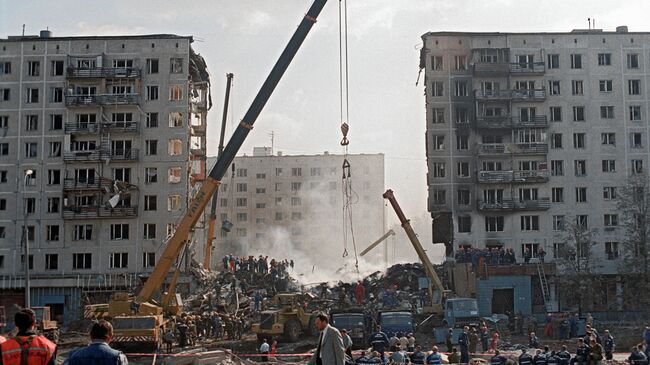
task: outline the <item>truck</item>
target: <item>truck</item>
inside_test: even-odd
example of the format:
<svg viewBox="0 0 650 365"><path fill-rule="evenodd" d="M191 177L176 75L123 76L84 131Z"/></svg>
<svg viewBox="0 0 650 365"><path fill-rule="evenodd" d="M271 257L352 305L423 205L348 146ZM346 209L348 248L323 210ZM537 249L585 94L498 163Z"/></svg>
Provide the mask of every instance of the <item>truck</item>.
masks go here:
<svg viewBox="0 0 650 365"><path fill-rule="evenodd" d="M30 307L35 313L35 326L37 331L44 336L53 342L57 343L59 339L59 330L57 321L51 319L51 308L47 306L43 306L39 307Z"/></svg>
<svg viewBox="0 0 650 365"><path fill-rule="evenodd" d="M371 333L372 319L362 308L351 308L347 309L330 310L330 321L333 326L340 330L345 328L353 343L353 348L358 349L366 348L367 346L366 342Z"/></svg>
<svg viewBox="0 0 650 365"><path fill-rule="evenodd" d="M386 333L389 338L400 333L405 335L414 332L415 329L414 324L414 319L413 314L409 311L398 310L394 311L381 311L378 315L377 322L381 327L382 332Z"/></svg>
<svg viewBox="0 0 650 365"><path fill-rule="evenodd" d="M403 212L396 199L392 190L388 189L382 196L388 200L396 213L401 224L404 229L422 264L427 275L428 282L427 287L428 296L427 300L427 304L423 306L422 312L425 317L423 321L419 322L418 329L425 332L429 332L434 327L444 326L444 328L455 327L459 327L469 323L479 323L480 319L478 315L478 305L476 299L472 298L451 298L449 290L446 290L410 223Z"/></svg>
<svg viewBox="0 0 650 365"><path fill-rule="evenodd" d="M161 348L164 324L164 320L162 315L141 316L132 316L119 316L113 317L111 322L113 326L113 337L111 341L111 346L119 349L128 350L138 350L139 352L159 350Z"/></svg>
<svg viewBox="0 0 650 365"><path fill-rule="evenodd" d="M260 317L260 322L252 324L252 330L257 336L259 340L282 337L289 342L295 342L303 335L316 335L315 322L316 313L306 312L309 300L313 299L309 294L293 293L279 293L274 296L271 302L271 308L267 310L262 311Z"/></svg>

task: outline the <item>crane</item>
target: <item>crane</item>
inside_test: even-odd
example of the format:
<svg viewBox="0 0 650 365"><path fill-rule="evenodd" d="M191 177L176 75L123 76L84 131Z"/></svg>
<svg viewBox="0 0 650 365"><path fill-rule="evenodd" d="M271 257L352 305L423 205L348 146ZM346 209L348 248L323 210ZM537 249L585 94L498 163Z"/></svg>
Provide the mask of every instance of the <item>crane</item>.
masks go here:
<svg viewBox="0 0 650 365"><path fill-rule="evenodd" d="M210 270L210 266L211 260L213 243L216 238L215 230L216 222L216 213L218 198L218 188L212 198L207 237L204 249L204 261L203 266L205 270ZM220 136L217 158L221 156L224 148L223 143L224 143L225 129L228 111L231 86L234 75L231 73L226 74L227 79L225 95Z"/></svg>
<svg viewBox="0 0 650 365"><path fill-rule="evenodd" d="M385 233L385 234L370 245L360 253L360 256L363 256L373 249L382 242L391 236L395 236L395 232L391 229L389 231Z"/></svg>
<svg viewBox="0 0 650 365"><path fill-rule="evenodd" d="M239 149L252 129L253 125L303 42L316 21L327 0L314 0L308 11L305 15L245 114L225 148L199 190L190 202L174 233L167 243L166 247L149 277L136 297L136 303L145 303L150 301L155 293L163 283L172 265L186 244L191 230L199 219L219 185L221 180L232 163Z"/></svg>

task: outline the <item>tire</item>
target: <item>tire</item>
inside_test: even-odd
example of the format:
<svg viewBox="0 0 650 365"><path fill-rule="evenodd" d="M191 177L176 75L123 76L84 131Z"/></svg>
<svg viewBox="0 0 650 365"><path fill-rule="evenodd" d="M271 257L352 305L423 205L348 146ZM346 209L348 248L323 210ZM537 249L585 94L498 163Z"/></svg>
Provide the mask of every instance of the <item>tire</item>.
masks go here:
<svg viewBox="0 0 650 365"><path fill-rule="evenodd" d="M285 323L284 330L284 334L286 339L290 342L295 342L300 338L301 330L301 326L299 321L295 319L293 319Z"/></svg>

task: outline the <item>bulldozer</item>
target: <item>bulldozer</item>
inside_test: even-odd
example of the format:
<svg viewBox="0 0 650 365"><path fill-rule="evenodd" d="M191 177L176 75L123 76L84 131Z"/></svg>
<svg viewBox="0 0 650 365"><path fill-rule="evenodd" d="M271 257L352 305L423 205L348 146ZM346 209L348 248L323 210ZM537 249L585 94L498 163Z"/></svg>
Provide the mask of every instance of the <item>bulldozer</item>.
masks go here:
<svg viewBox="0 0 650 365"><path fill-rule="evenodd" d="M307 311L308 302L313 299L309 294L293 293L281 293L275 295L272 300L270 309L262 311L260 322L252 324L252 330L257 336L259 340L268 339L275 337L281 337L290 342L295 342L303 335L316 335L316 331L315 324L316 314Z"/></svg>

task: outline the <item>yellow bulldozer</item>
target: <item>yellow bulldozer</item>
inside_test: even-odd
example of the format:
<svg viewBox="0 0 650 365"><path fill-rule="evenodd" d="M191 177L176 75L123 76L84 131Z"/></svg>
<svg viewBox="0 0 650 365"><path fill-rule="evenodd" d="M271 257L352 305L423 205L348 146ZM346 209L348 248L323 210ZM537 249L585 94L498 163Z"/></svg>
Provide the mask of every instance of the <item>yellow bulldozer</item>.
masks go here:
<svg viewBox="0 0 650 365"><path fill-rule="evenodd" d="M307 311L308 302L313 299L309 294L293 293L281 293L274 296L271 302L271 308L261 312L261 317L260 322L252 325L252 330L257 336L259 340L281 337L291 342L296 342L303 334L315 335L316 331L314 322L316 314Z"/></svg>

